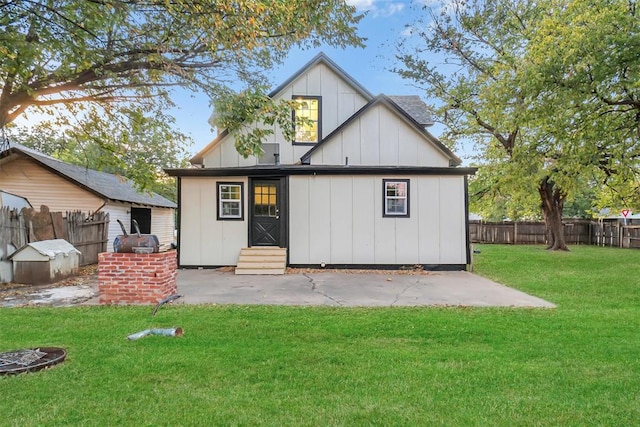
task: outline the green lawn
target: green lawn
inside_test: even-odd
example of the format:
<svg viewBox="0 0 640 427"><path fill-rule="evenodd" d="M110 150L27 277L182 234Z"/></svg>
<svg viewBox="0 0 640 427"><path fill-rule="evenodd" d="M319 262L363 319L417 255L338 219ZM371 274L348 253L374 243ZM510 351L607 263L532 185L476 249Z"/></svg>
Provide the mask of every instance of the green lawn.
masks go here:
<svg viewBox="0 0 640 427"><path fill-rule="evenodd" d="M480 246L475 259L475 272L558 304L557 309L384 308L358 309L249 306L166 306L152 319L150 307L0 308L0 351L42 345L66 347L68 360L57 367L37 373L0 377L0 425L130 425L134 426L221 425L389 425L506 426L529 425L586 425L623 426L640 424L640 251L577 246L568 253L550 253L533 246ZM148 337L128 343L125 337L144 328L182 326L185 332L182 338Z"/></svg>

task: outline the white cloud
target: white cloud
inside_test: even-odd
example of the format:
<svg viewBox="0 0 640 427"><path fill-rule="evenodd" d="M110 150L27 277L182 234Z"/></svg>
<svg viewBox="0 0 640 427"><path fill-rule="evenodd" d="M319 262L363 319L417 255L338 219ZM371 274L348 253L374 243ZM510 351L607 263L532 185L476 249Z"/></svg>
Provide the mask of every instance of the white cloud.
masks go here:
<svg viewBox="0 0 640 427"><path fill-rule="evenodd" d="M371 10L374 6L375 8L374 2L375 4L374 0L346 0L347 4L354 6L355 6L358 11L364 11Z"/></svg>
<svg viewBox="0 0 640 427"><path fill-rule="evenodd" d="M388 2L390 3L385 3L383 8L379 8L378 11L377 16L388 17L397 13L403 12L405 5L406 4L402 3Z"/></svg>
<svg viewBox="0 0 640 427"><path fill-rule="evenodd" d="M387 0L347 0L347 3L355 7L360 12L369 11L374 18L379 17L389 17L404 10L406 2L402 2Z"/></svg>
<svg viewBox="0 0 640 427"><path fill-rule="evenodd" d="M419 4L431 9L436 13L445 13L450 14L456 7L461 8L466 7L464 2L460 0L414 0Z"/></svg>

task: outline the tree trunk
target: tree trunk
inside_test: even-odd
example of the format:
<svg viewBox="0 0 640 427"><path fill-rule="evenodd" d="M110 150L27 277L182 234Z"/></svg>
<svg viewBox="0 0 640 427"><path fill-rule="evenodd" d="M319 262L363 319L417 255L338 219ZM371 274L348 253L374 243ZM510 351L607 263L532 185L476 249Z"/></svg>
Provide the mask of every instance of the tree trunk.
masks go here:
<svg viewBox="0 0 640 427"><path fill-rule="evenodd" d="M541 206L545 223L547 235L547 249L552 250L562 250L567 251L569 250L566 244L564 234L564 228L562 222L562 215L564 203L566 195L562 190L557 187L553 181L547 177L543 179L538 188L541 199Z"/></svg>
<svg viewBox="0 0 640 427"><path fill-rule="evenodd" d="M4 108L3 107L1 101L0 103L0 129L5 128L6 126L9 122L8 115L8 111Z"/></svg>

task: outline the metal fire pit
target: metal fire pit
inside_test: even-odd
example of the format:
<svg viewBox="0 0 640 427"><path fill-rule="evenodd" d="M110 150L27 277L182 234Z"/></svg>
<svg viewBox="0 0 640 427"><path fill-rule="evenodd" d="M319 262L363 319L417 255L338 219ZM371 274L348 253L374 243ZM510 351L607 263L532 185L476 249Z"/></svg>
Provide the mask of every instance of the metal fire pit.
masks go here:
<svg viewBox="0 0 640 427"><path fill-rule="evenodd" d="M10 352L0 353L0 375L9 374L17 374L25 372L31 372L46 368L54 365L60 363L65 360L67 354L65 349L56 347L41 347L37 348L16 350Z"/></svg>
<svg viewBox="0 0 640 427"><path fill-rule="evenodd" d="M124 235L118 235L114 240L114 252L119 253L155 253L159 252L159 241L156 235L150 234L141 234L136 220L131 220L136 230L136 234L128 235L124 226L119 219L117 221L120 225Z"/></svg>

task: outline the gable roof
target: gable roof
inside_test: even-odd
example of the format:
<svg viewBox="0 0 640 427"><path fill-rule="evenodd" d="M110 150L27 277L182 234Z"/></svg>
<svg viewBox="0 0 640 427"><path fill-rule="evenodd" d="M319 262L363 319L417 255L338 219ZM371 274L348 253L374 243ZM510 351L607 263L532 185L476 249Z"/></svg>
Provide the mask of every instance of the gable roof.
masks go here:
<svg viewBox="0 0 640 427"><path fill-rule="evenodd" d="M388 97L412 117L420 124L423 126L432 126L434 123L430 110L424 101L417 95L389 95Z"/></svg>
<svg viewBox="0 0 640 427"><path fill-rule="evenodd" d="M320 52L306 64L281 84L272 91L269 95L271 98L275 96L308 70L319 64L322 64L326 66L348 83L361 95L368 100L372 99L375 96L334 62L324 53Z"/></svg>
<svg viewBox="0 0 640 427"><path fill-rule="evenodd" d="M393 112L404 120L438 149L449 158L450 166L460 166L461 160L453 152L434 136L425 129L423 125L395 102L388 96L380 94L369 102L332 132L324 138L301 157L301 162L304 164L308 163L312 154L324 145L334 136L342 131L354 121L360 117L369 110L377 105L381 104L385 105Z"/></svg>
<svg viewBox="0 0 640 427"><path fill-rule="evenodd" d="M348 83L362 96L368 101L375 97L365 88L345 71L334 62L325 54L321 52L303 66L286 80L270 92L268 96L272 98L276 96L289 85L310 69L319 64L322 64L326 66ZM221 133L189 160L191 164L202 164L204 155L229 134L226 128Z"/></svg>
<svg viewBox="0 0 640 427"><path fill-rule="evenodd" d="M325 54L321 52L314 57L286 80L268 94L273 98L311 68L319 64L325 65L350 85L369 102L366 105L306 153L301 158L303 163L308 162L311 154L323 143L375 104L381 102L387 105L397 114L404 118L420 133L424 136L449 158L452 166L459 166L462 162L453 152L424 128L433 125L434 121L429 108L418 95L382 95L374 96L363 86L333 61ZM192 165L202 165L204 155L223 140L229 134L227 128L220 133L208 144L189 160Z"/></svg>
<svg viewBox="0 0 640 427"><path fill-rule="evenodd" d="M175 203L155 193L144 193L137 190L131 180L111 174L93 170L83 167L66 163L17 143L11 143L10 148L0 154L0 159L15 154L26 156L45 168L65 179L100 197L119 202L133 203L156 207L177 208Z"/></svg>

